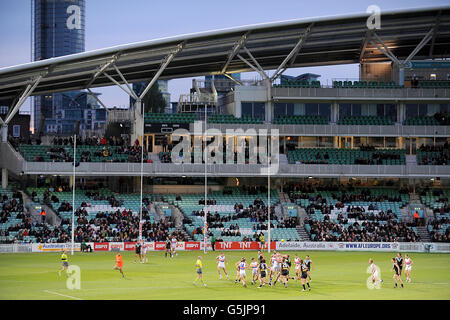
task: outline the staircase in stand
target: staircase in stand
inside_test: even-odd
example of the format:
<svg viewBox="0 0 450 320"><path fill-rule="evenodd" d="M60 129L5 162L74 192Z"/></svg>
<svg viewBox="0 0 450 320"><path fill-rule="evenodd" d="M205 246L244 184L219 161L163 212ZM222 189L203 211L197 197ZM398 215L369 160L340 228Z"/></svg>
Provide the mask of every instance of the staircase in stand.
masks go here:
<svg viewBox="0 0 450 320"><path fill-rule="evenodd" d="M426 227L422 226L418 226L420 227L417 227L417 232L420 237L422 242L431 242L431 237Z"/></svg>
<svg viewBox="0 0 450 320"><path fill-rule="evenodd" d="M297 225L296 228L298 234L299 234L301 242L302 241L309 241L311 240L308 233L306 231L303 225Z"/></svg>

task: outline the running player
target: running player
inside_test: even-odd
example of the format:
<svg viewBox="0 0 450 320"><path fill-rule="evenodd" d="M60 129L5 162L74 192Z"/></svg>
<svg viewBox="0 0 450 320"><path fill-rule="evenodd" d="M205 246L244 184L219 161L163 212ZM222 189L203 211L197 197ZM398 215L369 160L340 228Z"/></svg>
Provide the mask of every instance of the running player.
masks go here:
<svg viewBox="0 0 450 320"><path fill-rule="evenodd" d="M225 274L227 278L227 280L230 280L227 273L225 266L226 262L226 258L223 252L218 256L216 258L216 263L218 264L217 269L219 275L219 279L222 279L222 276L220 270L222 269Z"/></svg>
<svg viewBox="0 0 450 320"><path fill-rule="evenodd" d="M392 258L393 267L392 267L391 271L394 271L394 277L393 275L394 284L394 288L397 288L397 281L399 281L401 285L402 289L403 287L403 282L401 278L401 273L400 268L399 266L396 258Z"/></svg>
<svg viewBox="0 0 450 320"><path fill-rule="evenodd" d="M309 256L310 255L306 255L305 260L306 261L304 261L308 268L307 274L308 276L309 282L311 282L311 279L310 272L313 266L313 263Z"/></svg>
<svg viewBox="0 0 450 320"><path fill-rule="evenodd" d="M170 257L171 249L171 243L169 239L169 237L167 237L166 242L166 246L165 257L169 256L168 255L168 253Z"/></svg>
<svg viewBox="0 0 450 320"><path fill-rule="evenodd" d="M306 264L305 264L303 260L300 260L301 277L301 281L303 288L302 292L303 291L306 291L305 284L305 282L308 287L309 292L311 289L308 279L308 273L307 275L308 268Z"/></svg>
<svg viewBox="0 0 450 320"><path fill-rule="evenodd" d="M371 258L370 257L369 262L371 275L372 283L375 284L376 284L377 281L381 283L384 281L382 280L381 280L379 275L378 273L378 269L374 263L373 259Z"/></svg>
<svg viewBox="0 0 450 320"><path fill-rule="evenodd" d="M141 245L140 241L138 241L135 246L135 258L134 263L136 263L137 256L139 256L139 260L141 264L142 261L142 256L141 251L142 245Z"/></svg>
<svg viewBox="0 0 450 320"><path fill-rule="evenodd" d="M202 257L200 256L198 256L198 258L196 262L196 267L197 277L194 281L193 283L195 286L197 281L201 281L203 286L206 287L206 285L203 280L202 267Z"/></svg>
<svg viewBox="0 0 450 320"><path fill-rule="evenodd" d="M295 265L295 269L296 277L297 275L296 281L299 280L300 280L301 272L301 261L300 263L301 259L297 256L299 255L295 255L294 261Z"/></svg>
<svg viewBox="0 0 450 320"><path fill-rule="evenodd" d="M405 266L405 272L406 280L407 282L411 282L411 271L413 262L411 258L410 258L408 254L405 254L405 260L404 258Z"/></svg>
<svg viewBox="0 0 450 320"><path fill-rule="evenodd" d="M69 267L67 255L65 250L63 250L61 256L62 265L62 269L59 272L59 276L61 276L61 271L67 270L66 271L66 276L69 277L69 274L67 272L68 267Z"/></svg>
<svg viewBox="0 0 450 320"><path fill-rule="evenodd" d="M122 275L122 278L125 278L123 271L123 259L120 253L119 252L116 256L115 261L116 259L116 264L113 269L115 270L119 270Z"/></svg>
<svg viewBox="0 0 450 320"><path fill-rule="evenodd" d="M245 257L243 257L239 263L238 268L239 266L239 278L241 281L244 287L246 287L246 270L248 267Z"/></svg>
<svg viewBox="0 0 450 320"><path fill-rule="evenodd" d="M397 255L396 259L398 267L399 267L399 274L401 277L403 266L403 258L400 252Z"/></svg>
<svg viewBox="0 0 450 320"><path fill-rule="evenodd" d="M241 261L239 261L235 263L236 273L236 275L235 284L239 282L240 282L240 270L239 265Z"/></svg>
<svg viewBox="0 0 450 320"><path fill-rule="evenodd" d="M171 255L172 259L175 255L177 256L178 254L176 252L177 243L177 239L176 239L175 235L173 235L171 241Z"/></svg>
<svg viewBox="0 0 450 320"><path fill-rule="evenodd" d="M265 259L262 259L258 267L259 279L260 283L261 284L257 287L260 288L265 285L266 281L266 278L268 267L266 263Z"/></svg>
<svg viewBox="0 0 450 320"><path fill-rule="evenodd" d="M250 267L252 270L252 285L256 283L256 281L258 278L258 265L259 265L255 258L252 258L250 265Z"/></svg>

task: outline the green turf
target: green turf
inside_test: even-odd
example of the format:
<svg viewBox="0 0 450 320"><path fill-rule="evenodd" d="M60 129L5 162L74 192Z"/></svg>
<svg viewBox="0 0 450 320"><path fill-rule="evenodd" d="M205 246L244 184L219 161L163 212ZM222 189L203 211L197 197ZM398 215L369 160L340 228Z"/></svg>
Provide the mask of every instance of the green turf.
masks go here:
<svg viewBox="0 0 450 320"><path fill-rule="evenodd" d="M346 252L309 252L315 265L312 275L312 292L301 292L300 284L291 280L287 289L280 285L258 289L253 284L245 288L233 282L236 274L232 266L242 256L249 258L256 256L256 252L225 252L229 263L227 268L233 281L219 280L215 263L216 251L205 254L198 252L180 252L176 258L165 258L163 252L151 252L147 264L134 264L134 252L124 252L124 271L127 278L122 280L118 271L113 271L115 252L76 253L69 257L69 263L81 267L81 290L70 290L66 288L66 276L58 276L60 253L0 254L0 299L42 299L46 300L101 299L217 299L233 300L260 299L397 299L450 299L450 254L411 254L414 264L412 278L412 283L405 284L405 288L393 288L390 258L394 257L394 253ZM366 286L368 260L371 256L380 268L384 284L380 290L369 290ZM208 287L194 286L196 256L203 255L204 277ZM293 257L296 252L285 252ZM307 252L298 252L303 258ZM295 271L292 267L291 274Z"/></svg>

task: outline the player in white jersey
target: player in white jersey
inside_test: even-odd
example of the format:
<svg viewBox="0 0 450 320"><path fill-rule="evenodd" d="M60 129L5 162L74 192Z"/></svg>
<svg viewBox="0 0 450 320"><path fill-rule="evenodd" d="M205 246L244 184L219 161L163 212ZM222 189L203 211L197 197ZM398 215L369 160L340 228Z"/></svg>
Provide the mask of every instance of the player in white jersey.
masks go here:
<svg viewBox="0 0 450 320"><path fill-rule="evenodd" d="M375 284L378 282L382 283L383 281L382 279L381 281L380 275L379 275L377 266L374 264L373 259L371 259L370 257L369 262L371 273L371 275L372 283Z"/></svg>
<svg viewBox="0 0 450 320"><path fill-rule="evenodd" d="M281 275L281 266L284 258L286 258L286 256L282 255L279 253L277 253L275 258L275 263L273 268L274 270L272 280L275 279L275 280L271 282L271 286L275 285Z"/></svg>
<svg viewBox="0 0 450 320"><path fill-rule="evenodd" d="M257 283L254 281L258 280L258 267L259 265L255 258L252 258L252 260L250 264L250 268L252 269L252 284L253 284Z"/></svg>
<svg viewBox="0 0 450 320"><path fill-rule="evenodd" d="M404 265L405 263L405 272L406 280L407 282L411 282L411 271L413 262L411 258L410 258L408 254L405 254Z"/></svg>
<svg viewBox="0 0 450 320"><path fill-rule="evenodd" d="M148 262L148 259L146 255L147 251L147 245L144 241L143 239L141 243L142 245L142 259L141 263L145 263Z"/></svg>
<svg viewBox="0 0 450 320"><path fill-rule="evenodd" d="M222 269L225 274L227 278L228 281L229 279L228 274L226 270L225 264L227 263L226 260L226 258L223 252L218 256L216 258L216 263L218 264L217 268L219 276L219 279L222 279L221 270Z"/></svg>
<svg viewBox="0 0 450 320"><path fill-rule="evenodd" d="M243 257L239 263L238 262L237 267L239 271L239 280L242 281L243 286L246 287L246 270L248 267L245 257Z"/></svg>
<svg viewBox="0 0 450 320"><path fill-rule="evenodd" d="M276 279L277 272L278 266L277 268L278 261L277 257L278 253L274 250L274 252L271 257L270 261L269 278L269 283L271 286L272 280L275 276Z"/></svg>
<svg viewBox="0 0 450 320"><path fill-rule="evenodd" d="M174 235L171 240L171 257L173 258L175 254L177 256L178 254L176 253L177 241L176 237Z"/></svg>
<svg viewBox="0 0 450 320"><path fill-rule="evenodd" d="M297 275L296 281L300 279L301 273L301 260L296 254L294 259L295 267L295 271L296 277Z"/></svg>

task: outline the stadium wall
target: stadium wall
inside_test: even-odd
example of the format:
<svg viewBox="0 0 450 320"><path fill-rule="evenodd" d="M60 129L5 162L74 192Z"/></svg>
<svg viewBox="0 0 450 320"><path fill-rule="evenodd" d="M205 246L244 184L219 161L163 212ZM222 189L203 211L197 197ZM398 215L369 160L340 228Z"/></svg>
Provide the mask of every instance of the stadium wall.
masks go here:
<svg viewBox="0 0 450 320"><path fill-rule="evenodd" d="M350 251L373 252L419 252L442 253L450 253L450 243L424 243L420 242L412 243L384 242L271 242L271 250L275 249L281 251ZM0 253L42 252L59 252L64 249L70 252L71 248L71 243L34 243L32 244L0 244ZM106 242L100 243L86 243L95 251L134 251L136 242ZM215 246L215 251L244 250L256 250L260 249L260 242L217 242ZM179 242L177 245L177 251L187 251L204 250L203 242ZM145 242L148 252L155 251L163 251L167 248L165 242ZM74 243L74 251L79 252L81 245L80 243ZM208 244L208 251L212 251L211 244ZM264 248L267 249L267 242Z"/></svg>

